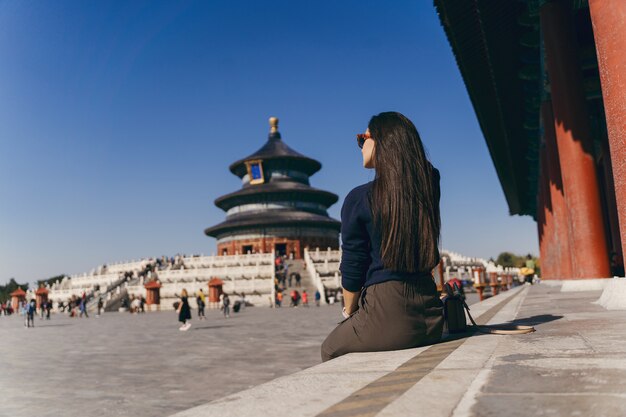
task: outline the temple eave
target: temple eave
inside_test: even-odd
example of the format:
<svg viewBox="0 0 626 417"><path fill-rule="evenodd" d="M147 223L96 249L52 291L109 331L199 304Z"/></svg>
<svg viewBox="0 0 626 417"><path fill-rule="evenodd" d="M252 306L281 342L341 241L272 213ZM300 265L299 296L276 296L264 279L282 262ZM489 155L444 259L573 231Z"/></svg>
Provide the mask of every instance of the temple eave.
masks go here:
<svg viewBox="0 0 626 417"><path fill-rule="evenodd" d="M230 165L229 170L235 175L241 178L247 173L246 162L253 160L260 159L266 162L274 163L281 162L286 165L291 164L296 165L305 173L310 176L311 176L321 169L321 163L313 159L303 156L292 156L254 155L254 154L237 161Z"/></svg>
<svg viewBox="0 0 626 417"><path fill-rule="evenodd" d="M288 200L292 200L318 202L324 205L328 208L338 201L338 196L334 193L299 184L290 183L285 186L279 185L275 183L269 183L247 188L243 188L232 193L217 198L214 203L215 205L223 210L227 210L233 207L248 201L258 201L259 197L270 202L270 197L273 199L280 196Z"/></svg>
<svg viewBox="0 0 626 417"><path fill-rule="evenodd" d="M339 232L341 226L340 222L329 217L317 216L313 218L291 218L287 217L283 218L256 218L252 217L247 219L227 220L217 225L208 228L204 231L206 235L217 238L221 234L237 231L263 228L284 227L299 227L308 228L312 227L317 228L330 229Z"/></svg>

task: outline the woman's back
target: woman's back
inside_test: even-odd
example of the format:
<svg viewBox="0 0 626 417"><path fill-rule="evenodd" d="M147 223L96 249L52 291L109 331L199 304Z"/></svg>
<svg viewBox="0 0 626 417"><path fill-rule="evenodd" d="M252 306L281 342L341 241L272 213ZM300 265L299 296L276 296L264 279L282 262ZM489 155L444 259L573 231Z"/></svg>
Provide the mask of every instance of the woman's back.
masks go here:
<svg viewBox="0 0 626 417"><path fill-rule="evenodd" d="M346 353L403 349L437 342L441 337L443 326L442 306L431 272L440 260L438 246L440 230L439 203L440 198L439 173L429 162L415 126L400 113L388 112L372 117L365 134L357 135L358 144L362 151L364 168L376 168L375 180L355 188L346 196L341 214L342 261L340 265L345 306L343 314L346 318L327 338L322 346L322 360L328 360Z"/></svg>
<svg viewBox="0 0 626 417"><path fill-rule="evenodd" d="M432 268L439 262L439 252L436 248L436 263L429 269L417 272L397 271L385 267L381 254L381 242L382 238L380 228L373 220L372 210L370 202L373 185L373 181L354 188L346 197L342 209L342 226L341 230L342 242L342 259L340 267L342 275L342 286L351 291L357 291L363 287L390 280L400 280L411 279L417 276L430 276ZM434 175L432 180L438 204L440 194L439 189L440 176L437 169L433 168Z"/></svg>

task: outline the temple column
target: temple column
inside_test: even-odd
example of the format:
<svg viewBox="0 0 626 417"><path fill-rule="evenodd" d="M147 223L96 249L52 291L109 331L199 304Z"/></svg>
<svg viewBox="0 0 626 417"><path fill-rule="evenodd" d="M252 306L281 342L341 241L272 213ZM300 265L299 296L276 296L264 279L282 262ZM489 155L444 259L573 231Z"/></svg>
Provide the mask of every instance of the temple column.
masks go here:
<svg viewBox="0 0 626 417"><path fill-rule="evenodd" d="M610 149L616 200L621 238L621 247L626 250L626 52L626 2L622 0L589 0L589 6L595 41L602 91Z"/></svg>
<svg viewBox="0 0 626 417"><path fill-rule="evenodd" d="M583 86L569 6L559 0L547 3L541 7L540 18L550 82L556 137L569 223L570 250L572 254L573 277L582 278L604 278L610 276L609 259L598 183Z"/></svg>
<svg viewBox="0 0 626 417"><path fill-rule="evenodd" d="M545 186L545 220L548 225L549 241L545 249L546 254L541 256L542 268L542 276L547 261L550 274L544 278L561 279L575 278L572 271L572 254L569 243L569 221L562 180L553 114L551 101L543 101L541 108L541 115L544 141L543 168L546 177L543 181Z"/></svg>
<svg viewBox="0 0 626 417"><path fill-rule="evenodd" d="M540 172L538 185L537 214L536 218L538 230L540 258L541 260L541 279L551 279L559 275L556 270L558 266L558 262L552 255L551 250L554 245L553 218L549 193L549 184L550 180L547 172L546 155L545 145L540 148Z"/></svg>

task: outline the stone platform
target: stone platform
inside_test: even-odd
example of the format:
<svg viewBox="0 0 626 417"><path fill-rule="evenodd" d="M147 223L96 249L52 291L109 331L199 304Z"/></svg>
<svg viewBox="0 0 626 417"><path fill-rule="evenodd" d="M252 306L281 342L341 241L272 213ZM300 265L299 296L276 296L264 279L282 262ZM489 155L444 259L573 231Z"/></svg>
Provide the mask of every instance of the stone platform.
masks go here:
<svg viewBox="0 0 626 417"><path fill-rule="evenodd" d="M506 336L478 334L470 337L451 339L434 346L393 352L351 354L180 413L174 417L237 416L326 416L349 417L373 416L386 417L417 416L626 416L626 311L608 311L596 303L602 291L561 292L560 285L536 285L516 288L473 306L472 310L478 321L492 324L512 322L536 326L537 331L531 334Z"/></svg>

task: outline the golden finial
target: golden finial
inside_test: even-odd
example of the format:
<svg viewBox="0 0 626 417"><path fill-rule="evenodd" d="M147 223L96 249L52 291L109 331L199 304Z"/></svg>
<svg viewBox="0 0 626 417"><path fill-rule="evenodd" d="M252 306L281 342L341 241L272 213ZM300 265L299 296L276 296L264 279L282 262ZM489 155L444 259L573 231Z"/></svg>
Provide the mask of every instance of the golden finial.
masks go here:
<svg viewBox="0 0 626 417"><path fill-rule="evenodd" d="M278 130L278 124L279 120L277 117L273 117L273 116L269 118L269 123L271 127L270 132L271 133L276 133Z"/></svg>

